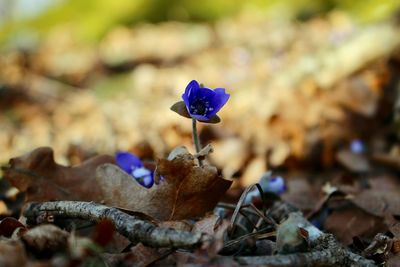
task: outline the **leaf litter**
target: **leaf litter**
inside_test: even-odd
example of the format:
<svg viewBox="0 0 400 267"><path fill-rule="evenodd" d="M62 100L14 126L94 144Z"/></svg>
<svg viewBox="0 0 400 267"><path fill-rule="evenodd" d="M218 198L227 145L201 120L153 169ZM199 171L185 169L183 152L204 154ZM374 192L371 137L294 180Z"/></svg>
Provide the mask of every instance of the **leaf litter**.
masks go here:
<svg viewBox="0 0 400 267"><path fill-rule="evenodd" d="M9 67L23 68L15 55L8 55L0 74L7 86L5 93L8 98L0 98L1 109L12 111L13 115L0 115L3 125L0 140L3 149L0 160L9 163L3 167L2 175L10 184L2 184L0 199L5 208L1 210L0 266L29 266L36 263L46 266L88 266L132 266L196 264L236 266L242 264L288 266L301 262L296 256L298 252L320 256L313 263L326 259L319 254L329 244L343 254L330 254L339 260L356 259L365 264L396 266L399 256L399 197L400 184L398 179L399 153L395 118L396 78L399 74L398 29L388 22L375 27L357 28L333 51L330 43L296 35L296 25L288 25L288 37L276 40L260 40L260 29L275 30L268 22L237 18L216 23L215 27L203 25L167 24L137 27L133 32L126 29L114 29L101 43L100 58L87 52L85 68L63 73L50 63L62 52L53 50L45 53L46 45L32 57L40 62L36 70L26 69L26 79L12 79L6 75ZM23 209L30 202L44 203L59 200L85 201L100 203L159 229L174 229L180 234L201 234L201 244L192 250L149 246L128 241L126 235L113 227L117 221L86 222L72 215L66 218L51 210L42 211L33 224L18 212L15 219L9 217L10 211ZM178 118L166 112L178 95L182 84L193 76L205 77L210 74L209 83L234 86L228 110L221 110L222 126L201 125L202 143L213 143L215 154L209 150L193 155L183 148L172 150L179 145L190 146L189 127ZM157 62L170 63L183 56L186 60L166 66L149 63L149 56L155 55L144 48L137 53L123 53L121 61L112 61L115 51L107 47L116 42L142 42L139 32L156 39L168 29L173 31L177 39L188 40L187 25L205 37L202 43L186 49L186 45L170 53L161 46L156 54ZM138 65L130 70L128 84L135 89L124 95L116 95L112 100L100 98L88 90L76 93L87 78L89 87L96 86L89 78L97 60L114 71L129 61ZM146 159L154 160L159 183L148 189L143 187L115 165L114 157L105 155L93 156L97 153L112 153L119 149L128 149ZM244 189L259 181L267 169L286 180L287 188L280 196L270 192L255 192L249 202L239 201ZM313 27L321 27L328 32L336 30L333 16L301 23L306 35L313 35ZM355 154L350 145L354 139L363 140L366 150ZM280 263L287 252L296 260L286 265ZM208 38L215 33L219 37L219 45L213 46ZM53 83L44 77L50 75L59 79L67 82ZM274 53L263 42L274 44L281 53ZM318 56L312 57L314 47L320 47ZM367 53L365 57L355 52L354 47ZM331 233L340 244L334 243L326 233ZM77 49L64 44L60 49L70 50ZM50 95L42 88L55 88ZM305 47L303 53L296 52L296 47ZM128 98L138 98L136 106ZM59 38L52 36L48 45ZM271 58L267 63L260 60L266 57ZM112 241L120 244L111 249ZM56 163L54 153L62 164ZM224 69L224 76L217 70ZM350 54L349 58L339 57Z"/></svg>

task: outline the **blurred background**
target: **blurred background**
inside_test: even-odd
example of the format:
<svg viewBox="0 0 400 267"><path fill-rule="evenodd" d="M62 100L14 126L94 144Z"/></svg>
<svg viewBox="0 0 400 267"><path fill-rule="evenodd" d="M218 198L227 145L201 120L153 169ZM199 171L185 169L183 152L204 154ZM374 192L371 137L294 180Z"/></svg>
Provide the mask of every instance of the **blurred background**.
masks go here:
<svg viewBox="0 0 400 267"><path fill-rule="evenodd" d="M0 0L0 164L40 146L50 146L54 149L57 161L64 164L76 164L97 153L112 154L119 150L129 150L144 158L164 157L172 148L183 144L191 149L191 122L169 110L170 105L180 100L188 81L195 79L211 88L225 87L232 97L220 113L222 124L200 126L202 144L212 143L215 149L210 159L222 172L226 178L240 178L242 186L253 183L267 170L314 170L332 168L340 164L346 168L367 168L367 162L353 157L352 145L355 141L370 155L398 155L396 121L396 99L399 88L400 38L399 14L400 2L396 0L301 0L297 1L281 0L210 0L200 1L178 0L121 0L117 1L99 0Z"/></svg>

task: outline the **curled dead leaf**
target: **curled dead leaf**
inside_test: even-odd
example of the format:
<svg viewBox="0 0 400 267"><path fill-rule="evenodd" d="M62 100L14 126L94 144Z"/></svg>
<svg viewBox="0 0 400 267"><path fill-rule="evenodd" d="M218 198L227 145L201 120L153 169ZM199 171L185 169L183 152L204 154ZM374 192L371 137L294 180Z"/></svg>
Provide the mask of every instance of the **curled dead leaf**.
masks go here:
<svg viewBox="0 0 400 267"><path fill-rule="evenodd" d="M10 167L5 171L4 176L10 183L21 191L26 193L26 201L70 200L78 200L97 201L101 200L100 191L95 182L95 171L98 166L105 163L114 163L114 157L106 155L97 156L88 160L77 166L69 167L57 164L54 160L53 150L48 147L40 147L22 156L10 159Z"/></svg>
<svg viewBox="0 0 400 267"><path fill-rule="evenodd" d="M207 165L200 166L196 165L193 155L186 153L178 153L172 160L160 159L157 163L157 174L164 179L158 184L148 189L141 186L130 176L114 165L110 164L105 164L97 168L97 184L101 190L101 195L104 196L103 200L106 205L116 206L144 213L153 217L159 220L176 220L197 217L203 215L214 207L220 198L230 186L231 182L220 177L215 167Z"/></svg>

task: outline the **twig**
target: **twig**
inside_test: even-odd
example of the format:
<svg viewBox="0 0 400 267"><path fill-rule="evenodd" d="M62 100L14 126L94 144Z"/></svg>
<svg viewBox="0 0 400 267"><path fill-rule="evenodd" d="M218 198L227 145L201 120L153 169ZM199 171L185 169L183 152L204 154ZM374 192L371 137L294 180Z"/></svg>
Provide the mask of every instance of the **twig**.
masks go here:
<svg viewBox="0 0 400 267"><path fill-rule="evenodd" d="M228 203L220 202L217 205L217 207L223 208L231 210L235 210L237 205ZM258 215L258 213L252 209L250 209L250 205L244 205L241 207L241 211L251 214L256 215Z"/></svg>
<svg viewBox="0 0 400 267"><path fill-rule="evenodd" d="M57 202L29 203L24 212L24 216L31 222L35 222L44 214L53 216L56 218L73 218L86 220L96 222L106 219L112 221L117 231L122 235L128 238L134 244L141 242L146 246L155 247L183 248L190 249L200 246L202 242L202 233L195 234L185 231L157 227L156 225L133 215L129 215L115 208L109 207L91 202L67 201L55 201Z"/></svg>
<svg viewBox="0 0 400 267"><path fill-rule="evenodd" d="M259 239L268 237L274 235L274 233L262 233L267 230L268 230L268 228L264 228L254 232L243 235L235 239L227 241L224 246L226 248L237 244L249 238L253 237L258 240Z"/></svg>
<svg viewBox="0 0 400 267"><path fill-rule="evenodd" d="M306 253L300 253L285 255L266 256L244 257L240 257L234 258L238 263L244 265L259 265L275 267L288 267L295 266L299 267L306 266L312 266L317 267L322 266L326 267L331 266L365 267L374 267L376 266L374 262L366 259L358 255L343 249L332 248L319 251L315 251Z"/></svg>
<svg viewBox="0 0 400 267"><path fill-rule="evenodd" d="M234 225L238 217L238 215L241 209L245 203L245 201L247 194L257 185L252 185L248 187L247 187L242 194L236 206L232 216L231 219L230 230L232 234L234 227Z"/></svg>
<svg viewBox="0 0 400 267"><path fill-rule="evenodd" d="M375 262L352 252L337 241L333 235L324 233L312 226L301 214L300 221L296 221L300 227L304 227L308 234L308 244L311 251L302 253L297 252L292 254L267 256L237 257L234 258L236 264L245 265L257 265L278 267L297 266L325 266L329 267L334 266L365 267L371 267L376 266ZM280 221L289 216L293 212L298 209L282 201L276 201L267 214L275 221ZM232 247L242 240L254 235L254 233L241 237L236 240L228 241L224 247ZM219 257L216 262L225 263L230 260L225 257ZM257 235L258 239L263 238L263 235ZM269 236L271 233L267 233Z"/></svg>
<svg viewBox="0 0 400 267"><path fill-rule="evenodd" d="M316 240L318 244L313 251L304 253L297 253L285 255L261 256L249 256L235 257L234 260L241 265L255 265L260 266L283 267L289 267L293 266L300 267L306 266L321 267L335 267L339 266L354 267L376 267L377 265L371 260L366 259L344 248L336 241L332 235L328 234L324 234ZM222 263L226 263L229 258L225 257L220 257L215 261Z"/></svg>
<svg viewBox="0 0 400 267"><path fill-rule="evenodd" d="M275 228L277 227L277 223L273 220L274 219L268 216L269 215L264 215L265 213L264 211L264 214L259 210L257 208L253 203L250 203L250 205L257 214L267 223L274 226Z"/></svg>

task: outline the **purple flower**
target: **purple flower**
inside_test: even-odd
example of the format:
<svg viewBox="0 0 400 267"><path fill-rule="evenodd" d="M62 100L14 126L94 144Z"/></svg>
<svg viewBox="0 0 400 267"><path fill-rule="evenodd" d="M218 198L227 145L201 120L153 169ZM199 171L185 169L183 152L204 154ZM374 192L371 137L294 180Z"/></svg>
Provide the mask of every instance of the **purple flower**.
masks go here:
<svg viewBox="0 0 400 267"><path fill-rule="evenodd" d="M193 118L202 122L215 123L219 122L220 118L216 115L219 110L224 106L229 99L230 95L226 93L224 88L209 89L205 87L201 87L197 81L192 80L187 86L183 95L182 96L183 101L178 102L171 107L172 110L185 117Z"/></svg>
<svg viewBox="0 0 400 267"><path fill-rule="evenodd" d="M283 178L280 176L269 176L272 174L268 173L267 174L263 176L260 180L259 184L260 184L264 192L271 192L279 195L283 193L287 190L287 186L286 186L284 178Z"/></svg>
<svg viewBox="0 0 400 267"><path fill-rule="evenodd" d="M128 152L118 152L116 155L116 161L118 166L123 170L130 175L141 185L147 188L153 187L154 181L154 171L147 169L139 158L133 154Z"/></svg>
<svg viewBox="0 0 400 267"><path fill-rule="evenodd" d="M351 141L350 146L350 150L355 154L360 154L364 153L366 149L365 150L365 145L363 141L359 139L355 139Z"/></svg>
<svg viewBox="0 0 400 267"><path fill-rule="evenodd" d="M283 194L287 189L287 187L284 179L280 176L271 176L273 172L268 172L264 173L260 179L259 184L261 187L264 193L269 192L269 193L273 193L279 195ZM260 194L257 188L253 188L246 196L244 203L248 204L248 203L252 202L254 198L259 198Z"/></svg>

